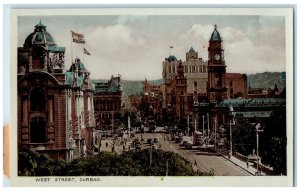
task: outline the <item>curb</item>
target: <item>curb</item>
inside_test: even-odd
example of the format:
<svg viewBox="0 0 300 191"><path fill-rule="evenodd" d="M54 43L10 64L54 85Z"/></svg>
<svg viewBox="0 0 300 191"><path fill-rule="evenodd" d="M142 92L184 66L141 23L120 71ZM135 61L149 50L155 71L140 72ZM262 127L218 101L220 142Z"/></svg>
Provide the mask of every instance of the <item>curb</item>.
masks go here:
<svg viewBox="0 0 300 191"><path fill-rule="evenodd" d="M229 161L234 164L238 166L247 172L254 176L255 176L255 173L253 173L245 168L236 163L231 160L230 161L227 157L220 153L216 151L215 152L217 153L227 160L228 161Z"/></svg>

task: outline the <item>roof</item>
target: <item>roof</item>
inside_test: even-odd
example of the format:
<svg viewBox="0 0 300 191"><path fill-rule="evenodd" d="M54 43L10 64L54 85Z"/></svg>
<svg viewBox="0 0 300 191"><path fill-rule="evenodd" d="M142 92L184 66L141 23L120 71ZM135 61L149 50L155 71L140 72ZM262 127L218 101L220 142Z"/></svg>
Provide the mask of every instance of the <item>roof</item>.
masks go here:
<svg viewBox="0 0 300 191"><path fill-rule="evenodd" d="M120 77L114 77L112 76L110 80L104 82L103 80L93 80L93 81L95 88L95 92L98 93L118 93L122 91L121 88L121 81Z"/></svg>
<svg viewBox="0 0 300 191"><path fill-rule="evenodd" d="M174 55L170 55L169 57L165 59L166 61L170 62L177 61L177 59Z"/></svg>
<svg viewBox="0 0 300 191"><path fill-rule="evenodd" d="M221 39L220 35L217 29L217 25L215 25L214 28L214 30L211 36L211 39L209 40L216 41L220 41Z"/></svg>
<svg viewBox="0 0 300 191"><path fill-rule="evenodd" d="M253 111L249 112L232 112L233 116L237 118L266 118L271 116L272 112L273 111Z"/></svg>
<svg viewBox="0 0 300 191"><path fill-rule="evenodd" d="M54 39L46 30L46 26L41 23L41 20L36 26L35 24L35 29L33 33L29 34L25 40L24 45L25 48L31 48L33 44L34 45L36 44L41 45L55 45L55 43Z"/></svg>
<svg viewBox="0 0 300 191"><path fill-rule="evenodd" d="M258 107L277 106L282 106L286 105L286 99L272 98L245 98L243 99L227 99L217 104L217 107L231 107L229 106L236 107Z"/></svg>
<svg viewBox="0 0 300 191"><path fill-rule="evenodd" d="M51 52L65 52L65 47L61 47L50 45L51 46L47 46L46 49L47 50Z"/></svg>
<svg viewBox="0 0 300 191"><path fill-rule="evenodd" d="M189 53L194 53L195 51L192 46L189 51Z"/></svg>
<svg viewBox="0 0 300 191"><path fill-rule="evenodd" d="M68 85L73 86L74 84L74 72L66 72L64 73L66 76L65 84ZM78 76L77 81L75 85L77 87L81 87L84 81L83 78L83 76Z"/></svg>

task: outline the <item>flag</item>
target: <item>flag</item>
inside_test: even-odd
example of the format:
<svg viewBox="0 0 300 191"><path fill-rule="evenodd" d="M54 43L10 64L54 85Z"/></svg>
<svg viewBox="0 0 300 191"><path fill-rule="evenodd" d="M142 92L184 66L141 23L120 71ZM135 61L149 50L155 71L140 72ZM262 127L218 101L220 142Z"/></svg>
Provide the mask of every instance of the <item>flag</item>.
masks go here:
<svg viewBox="0 0 300 191"><path fill-rule="evenodd" d="M174 46L170 46L171 50L173 47Z"/></svg>
<svg viewBox="0 0 300 191"><path fill-rule="evenodd" d="M84 54L91 55L88 51L84 48Z"/></svg>
<svg viewBox="0 0 300 191"><path fill-rule="evenodd" d="M73 42L78 43L85 44L84 35L82 34L71 31L73 40Z"/></svg>

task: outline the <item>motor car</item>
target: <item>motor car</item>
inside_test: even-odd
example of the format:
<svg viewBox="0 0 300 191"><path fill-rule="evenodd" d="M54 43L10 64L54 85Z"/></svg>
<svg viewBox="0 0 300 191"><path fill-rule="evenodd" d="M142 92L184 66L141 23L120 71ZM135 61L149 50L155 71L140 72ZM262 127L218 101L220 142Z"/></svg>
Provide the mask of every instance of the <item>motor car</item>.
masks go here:
<svg viewBox="0 0 300 191"><path fill-rule="evenodd" d="M141 144L139 142L135 144L135 149L137 150L141 150Z"/></svg>
<svg viewBox="0 0 300 191"><path fill-rule="evenodd" d="M186 149L192 149L193 144L189 143L186 143L185 146Z"/></svg>
<svg viewBox="0 0 300 191"><path fill-rule="evenodd" d="M159 143L159 138L157 137L156 136L153 140L154 143Z"/></svg>
<svg viewBox="0 0 300 191"><path fill-rule="evenodd" d="M177 136L175 138L175 143L180 143L182 140L182 138Z"/></svg>
<svg viewBox="0 0 300 191"><path fill-rule="evenodd" d="M149 144L153 143L153 139L151 138L150 137L147 141L148 145Z"/></svg>

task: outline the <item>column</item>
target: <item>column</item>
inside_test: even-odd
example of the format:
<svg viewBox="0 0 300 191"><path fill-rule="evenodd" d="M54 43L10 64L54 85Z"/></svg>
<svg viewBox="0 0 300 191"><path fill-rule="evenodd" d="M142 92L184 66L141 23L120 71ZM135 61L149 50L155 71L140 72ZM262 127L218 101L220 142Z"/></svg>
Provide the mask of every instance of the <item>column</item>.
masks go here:
<svg viewBox="0 0 300 191"><path fill-rule="evenodd" d="M43 70L47 70L48 60L48 52L43 53L45 54L44 57L44 61L43 66L44 64L43 69Z"/></svg>
<svg viewBox="0 0 300 191"><path fill-rule="evenodd" d="M33 71L32 70L32 54L30 53L28 53L28 58L29 68L29 72Z"/></svg>
<svg viewBox="0 0 300 191"><path fill-rule="evenodd" d="M22 120L23 123L26 127L28 124L28 113L27 104L28 102L26 98L23 98L22 101L22 107L23 105L22 112L23 117Z"/></svg>
<svg viewBox="0 0 300 191"><path fill-rule="evenodd" d="M51 96L48 101L48 120L49 122L53 122L53 99Z"/></svg>

